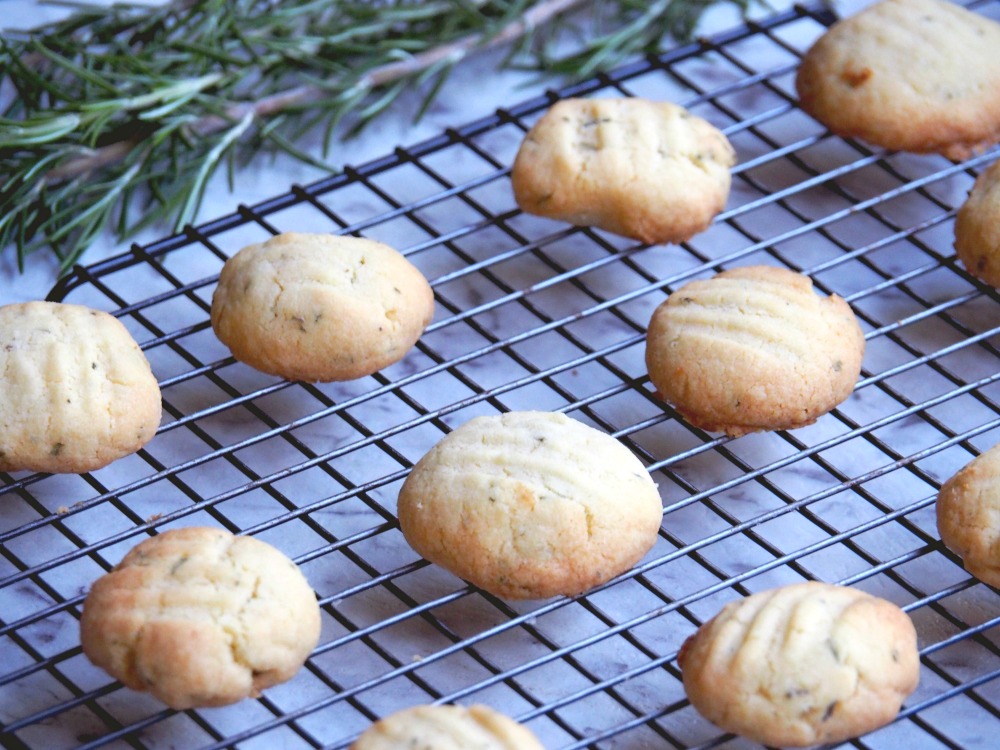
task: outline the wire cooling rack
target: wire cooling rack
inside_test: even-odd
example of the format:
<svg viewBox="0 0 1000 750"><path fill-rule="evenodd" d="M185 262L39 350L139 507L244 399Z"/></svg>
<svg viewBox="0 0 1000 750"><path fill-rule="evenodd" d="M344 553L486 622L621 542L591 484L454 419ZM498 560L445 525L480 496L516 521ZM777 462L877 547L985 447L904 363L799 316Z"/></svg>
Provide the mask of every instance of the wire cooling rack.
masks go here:
<svg viewBox="0 0 1000 750"><path fill-rule="evenodd" d="M956 164L938 157L887 153L834 137L796 108L792 79L801 54L833 19L822 10L800 8L530 101L327 180L94 266L79 269L50 296L116 312L141 343L161 383L165 412L161 430L144 451L83 476L0 475L0 745L11 748L343 748L376 718L419 702L484 702L525 722L549 748L733 747L747 745L703 721L686 702L675 657L684 639L728 601L771 586L808 579L851 584L903 605L917 625L922 658L921 683L896 722L853 743L860 747L992 747L1000 729L1000 600L994 590L969 577L936 537L933 503L941 482L1000 437L1000 307L996 293L971 279L953 256L953 217L977 174L997 152ZM613 434L643 459L659 486L666 511L658 543L634 570L580 598L521 603L499 601L418 558L403 541L394 516L396 494L410 467L444 434L473 416L526 408L562 411ZM79 647L78 618L87 587L149 533L185 525L216 525L265 539L296 559L318 593L323 613L322 642L296 678L256 699L219 709L173 712L148 696L125 689L88 663ZM845 296L861 319L868 345L857 390L840 407L807 428L728 439L693 429L655 397L644 367L644 329L654 308L679 284L737 265L762 263L808 272L821 292ZM210 297L223 260L244 245L286 230L362 234L399 247L433 281L438 315L413 352L378 375L347 383L320 385L284 382L234 362L209 328ZM512 199L507 169L527 128L557 97L638 95L680 102L725 130L740 156L728 207L709 230L684 245L652 246L519 213ZM977 3L977 12L1000 18L1000 1Z"/></svg>

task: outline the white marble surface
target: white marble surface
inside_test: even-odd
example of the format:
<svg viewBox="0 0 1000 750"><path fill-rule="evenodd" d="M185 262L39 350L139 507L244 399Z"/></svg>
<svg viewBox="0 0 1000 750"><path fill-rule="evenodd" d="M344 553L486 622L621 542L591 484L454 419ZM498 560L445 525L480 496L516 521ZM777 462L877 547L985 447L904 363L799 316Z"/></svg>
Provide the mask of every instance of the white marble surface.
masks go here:
<svg viewBox="0 0 1000 750"><path fill-rule="evenodd" d="M306 706L298 726L320 744L341 748L376 715L433 697L486 702L528 721L547 747L562 747L634 719L632 709L656 718L602 746L654 750L668 744L652 725L665 726L677 746L708 744L718 733L686 709L676 672L656 666L652 658L674 654L697 620L708 619L734 592L727 582L755 571L743 584L750 591L808 576L833 582L857 578L865 589L910 605L900 580L934 596L967 578L911 528L933 529L933 486L969 458L968 448L947 442L966 431L981 450L1000 435L995 412L962 392L933 407L930 420L916 417L906 406L955 391L955 383L994 377L997 358L943 318L956 318L978 335L996 335L996 306L922 251L950 252L950 226L936 223L913 242L883 244L887 229L864 212L834 221L849 201L824 185L800 190L802 172L780 153L789 143L805 168L828 174L850 167L837 178L859 201L887 189L888 171L829 139L805 147L820 128L762 85L730 97L742 169L727 219L693 244L704 257L760 257L750 236L774 239L781 262L806 268L863 313L868 341L865 378L840 411L788 436L774 433L703 439L646 397L642 353L634 327L662 297L632 266L658 278L686 274L700 260L675 247L646 248L584 271L602 253L588 237L539 230L546 258L569 269L558 284L530 252L489 267L514 293L489 289L475 271L451 283L447 274L468 271L466 258L500 257L491 228L472 233L459 256L441 241L418 256L457 315L444 311L425 335L426 351L458 366L441 369L419 349L379 380L288 387L227 359L227 353L205 324L205 308L181 294L143 309L142 342L152 329L193 328L147 349L170 409L146 456L130 456L86 478L68 475L47 476L1 498L5 553L27 568L54 564L40 576L27 576L0 557L0 609L21 640L8 639L1 662L25 676L0 681L0 727L25 722L16 739L50 750L101 737L117 721L132 733L109 747L193 748L264 724ZM478 413L517 408L550 408L595 415L650 457L666 506L665 534L642 567L643 585L630 579L579 601L523 602L502 611L433 565L409 569L415 557L386 518L393 514L404 461L414 462L445 430ZM121 558L145 526L214 524L221 520L271 542L298 561L326 607L323 645L295 681L268 691L265 701L166 717L153 698L115 687L77 651L79 599L103 568ZM922 706L950 687L942 672L967 681L995 667L995 631L932 651L958 628L941 611L955 612L970 629L1000 612L993 589L974 587L949 592L942 604L920 601L912 611L931 662L910 705L955 747L987 747L997 725L980 704L996 704L995 693ZM411 125L414 100L404 101L364 135L331 155L334 163L359 164L522 100L560 82L492 72L493 57L464 64L422 123ZM320 176L295 162L265 159L242 173L232 193L222 180L213 184L199 219L206 222ZM926 191L951 206L967 191L970 175L942 179L940 159L893 157L892 170L913 180L931 174ZM0 273L0 302L43 297L55 280L51 266L35 264L20 278L7 259ZM908 229L943 212L913 191L876 207ZM918 722L902 721L864 740L866 748L923 747L930 736ZM254 738L240 747L307 747L286 731ZM706 35L739 22L733 8L720 5L705 20ZM102 715L80 706L57 675L83 691L98 691ZM130 275L115 279L130 301L155 295ZM105 235L86 258L89 263L128 248ZM524 337L504 350L490 349L468 319L502 340ZM607 679L618 699L573 697ZM862 267L839 243L848 231L871 265ZM825 230L805 240L790 233L814 218ZM947 349L951 352L932 367L913 354ZM206 279L220 264L210 255L211 272L184 267L185 278ZM455 207L445 199L429 210L435 221ZM357 692L349 699L329 694L332 681ZM603 315L594 299L613 300L617 316ZM476 644L456 651L443 630ZM893 576L873 575L873 559L893 567ZM946 313L922 319L924 305L940 305ZM737 125L757 121L767 140ZM519 305L521 290L531 290L531 312ZM1000 384L992 381L984 397L1000 400ZM353 636L368 629L378 651ZM628 639L609 634L609 621L628 631ZM483 673L481 659L494 665L502 680ZM916 470L881 446L915 458ZM578 280L595 292L595 299L579 297ZM419 611L429 613L444 629L429 628ZM154 241L166 232L158 227L137 240ZM893 521L889 510L909 516L908 526ZM565 649L571 658L549 661L554 649ZM565 321L556 333L545 330L548 320ZM52 9L19 2L25 13ZM742 49L768 59L773 49ZM709 64L689 72L715 76ZM250 473L267 484L247 488ZM571 661L592 673L584 680Z"/></svg>
<svg viewBox="0 0 1000 750"><path fill-rule="evenodd" d="M501 53L482 53L460 64L431 108L418 123L412 120L421 100L416 94L402 99L358 137L337 143L327 159L331 166L357 165L391 152L397 146L407 146L436 135L448 127L454 127L490 114L498 107L515 103L561 83L557 78L509 71L496 72ZM210 183L197 218L199 223L229 214L240 204L250 205L286 192L292 184L306 184L323 176L323 172L286 157L263 156L241 171L234 190L230 191L224 174L220 174ZM18 271L14 249L9 247L0 252L0 304L44 298L57 279L58 266L54 255L44 250L29 258L24 274ZM30 28L65 15L65 8L29 0L0 0L0 23L9 27ZM131 242L148 243L170 234L170 226L155 226L125 241L120 240L110 231L99 236L81 261L86 264L126 251ZM699 34L710 34L732 27L741 21L736 7L722 2L707 12L699 29ZM755 18L790 6L788 0L771 0L769 9L759 5L753 12ZM842 13L847 13L866 0L845 0L839 4ZM307 151L319 155L318 143L306 144ZM482 86L483 76L489 76L490 86Z"/></svg>

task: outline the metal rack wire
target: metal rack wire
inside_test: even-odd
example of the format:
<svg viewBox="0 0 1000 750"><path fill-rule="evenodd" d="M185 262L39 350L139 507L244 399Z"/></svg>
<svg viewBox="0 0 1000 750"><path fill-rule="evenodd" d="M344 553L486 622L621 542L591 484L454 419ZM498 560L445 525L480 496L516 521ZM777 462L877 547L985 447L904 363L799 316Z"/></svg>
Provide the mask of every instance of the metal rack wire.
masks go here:
<svg viewBox="0 0 1000 750"><path fill-rule="evenodd" d="M115 311L142 344L162 385L165 418L158 436L141 452L87 476L0 475L0 745L13 748L343 748L374 719L406 706L434 701L485 702L525 722L549 748L746 747L701 719L685 700L675 656L683 640L727 601L778 584L814 578L857 586L903 605L918 627L922 657L921 684L895 723L852 743L860 747L989 747L1000 728L1000 597L968 575L937 539L932 505L940 482L1000 438L998 294L969 277L953 255L952 219L977 174L996 151L957 164L935 156L886 153L834 137L796 108L792 79L801 52L833 21L822 9L800 8L509 108L387 157L88 268L78 268L50 297ZM447 432L474 415L523 408L563 410L616 436L645 461L659 485L666 510L658 544L635 570L579 598L523 603L501 602L417 558L402 539L394 515L396 491L412 464ZM77 622L86 588L143 537L167 527L216 524L268 540L298 561L320 597L324 621L321 643L297 678L255 700L220 709L175 712L112 681L82 657ZM852 397L809 428L728 439L693 429L655 397L643 365L645 326L655 305L686 280L750 262L781 265L810 274L819 291L844 295L861 319L868 344L862 376ZM408 358L376 375L349 383L315 385L280 381L232 361L207 322L211 293L223 260L244 245L287 229L362 234L399 247L433 281L438 316ZM557 97L635 95L675 100L724 129L739 153L730 203L710 230L682 245L648 247L597 231L522 215L512 201L507 168L526 129ZM1000 1L975 3L976 11L1000 19Z"/></svg>

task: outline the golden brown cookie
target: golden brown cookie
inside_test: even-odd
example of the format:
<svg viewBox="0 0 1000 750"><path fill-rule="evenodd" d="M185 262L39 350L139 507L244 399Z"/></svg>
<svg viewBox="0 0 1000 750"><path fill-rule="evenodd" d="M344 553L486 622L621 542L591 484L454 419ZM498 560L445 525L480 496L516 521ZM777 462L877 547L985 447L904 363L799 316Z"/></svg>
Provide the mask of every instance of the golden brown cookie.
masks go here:
<svg viewBox="0 0 1000 750"><path fill-rule="evenodd" d="M542 745L528 729L504 715L486 706L474 705L467 708L453 705L427 705L401 710L375 723L352 744L351 750L472 750L543 750Z"/></svg>
<svg viewBox="0 0 1000 750"><path fill-rule="evenodd" d="M823 299L814 293L809 277L779 267L755 266L727 270L708 280L691 281L672 294L655 310L648 328L646 358L649 375L661 398L673 405L686 420L697 427L736 436L759 430L790 429L810 424L849 396L859 375L864 349L864 337L850 306L836 294Z"/></svg>
<svg viewBox="0 0 1000 750"><path fill-rule="evenodd" d="M261 371L293 380L325 382L347 380L369 375L401 359L412 348L434 315L433 291L425 278L402 254L385 244L361 238L285 232L262 243L245 247L225 263L212 302L212 324L218 338L229 347L235 358Z"/></svg>
<svg viewBox="0 0 1000 750"><path fill-rule="evenodd" d="M943 543L962 558L966 570L978 579L992 586L1000 586L1000 444L975 458L953 476L941 487L936 504L937 526Z"/></svg>
<svg viewBox="0 0 1000 750"><path fill-rule="evenodd" d="M917 152L935 152L959 160L1000 141L1000 24L946 0L883 0L832 26L804 56L795 82L802 108L838 135L858 138L889 149Z"/></svg>
<svg viewBox="0 0 1000 750"><path fill-rule="evenodd" d="M920 664L915 631L909 616L890 602L847 587L811 582L761 592L730 604L688 639L678 657L688 698L699 713L719 727L769 746L802 746L837 742L869 732L894 720L902 704L918 685Z"/></svg>
<svg viewBox="0 0 1000 750"><path fill-rule="evenodd" d="M84 654L95 664L134 690L147 691L174 709L227 705L258 694L265 688L290 679L297 672L316 645L320 632L320 613L314 593L296 565L277 549L262 541L213 528L193 527L166 531L135 546L113 570L95 581L85 601L81 621L81 638Z"/></svg>
<svg viewBox="0 0 1000 750"><path fill-rule="evenodd" d="M50 302L30 302L0 306L0 471L24 470L67 473L93 471L142 448L155 434L161 419L161 394L144 353L121 322L107 313L79 305Z"/></svg>
<svg viewBox="0 0 1000 750"><path fill-rule="evenodd" d="M655 485L640 461L626 447L612 437L561 414L527 411L472 419L445 437L417 463L401 489L398 502L399 521L405 538L420 555L489 592L512 600L579 594L631 568L655 544L662 516L662 505Z"/></svg>
<svg viewBox="0 0 1000 750"><path fill-rule="evenodd" d="M517 154L511 176L515 199L523 211L580 225L597 227L649 243L681 242L706 229L725 205L729 192L735 153L722 131L676 104L633 98L615 99L569 99L556 102L528 132Z"/></svg>
<svg viewBox="0 0 1000 750"><path fill-rule="evenodd" d="M984 282L994 287L1000 287L1000 161L994 163L978 177L967 199L958 211L955 224L955 247L957 255L970 273Z"/></svg>

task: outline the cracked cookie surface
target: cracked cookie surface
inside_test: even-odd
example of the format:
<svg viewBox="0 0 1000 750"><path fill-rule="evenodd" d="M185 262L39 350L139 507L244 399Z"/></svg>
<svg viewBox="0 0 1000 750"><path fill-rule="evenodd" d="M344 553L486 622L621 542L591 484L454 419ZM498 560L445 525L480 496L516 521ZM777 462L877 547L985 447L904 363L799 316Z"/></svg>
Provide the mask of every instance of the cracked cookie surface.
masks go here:
<svg viewBox="0 0 1000 750"><path fill-rule="evenodd" d="M220 706L258 695L261 690L291 678L303 664L320 638L320 615L315 595L297 566L275 547L251 537L235 536L222 529L192 527L167 531L135 546L112 571L95 581L85 601L81 621L81 641L86 657L130 688L150 693L174 709Z"/></svg>
<svg viewBox="0 0 1000 750"><path fill-rule="evenodd" d="M161 419L161 392L144 353L123 324L110 314L80 305L50 302L29 302L0 306L0 471L26 470L65 473L93 471L142 448L155 434Z"/></svg>
<svg viewBox="0 0 1000 750"><path fill-rule="evenodd" d="M936 505L936 515L938 531L944 544L963 559L964 568L978 579L992 586L1000 586L1000 444L972 460L945 482L938 494Z"/></svg>
<svg viewBox="0 0 1000 750"><path fill-rule="evenodd" d="M532 732L512 719L484 705L464 707L455 705L427 705L401 710L375 723L353 743L350 750L411 750L424 748L439 750L544 750Z"/></svg>
<svg viewBox="0 0 1000 750"><path fill-rule="evenodd" d="M707 280L692 280L673 293L654 311L648 328L645 357L649 375L661 398L674 406L687 421L702 429L738 436L754 431L797 428L811 423L850 396L859 375L865 346L863 333L850 306L840 296L818 297L808 277L779 267L751 266L724 271Z"/></svg>
<svg viewBox="0 0 1000 750"><path fill-rule="evenodd" d="M883 0L833 25L805 54L795 80L802 108L839 136L859 138L889 149L917 152L937 152L954 159L963 159L998 142L1000 134L1000 23L945 0Z"/></svg>
<svg viewBox="0 0 1000 750"><path fill-rule="evenodd" d="M735 153L726 136L710 123L675 104L635 98L615 99L565 99L554 104L528 132L515 159L511 176L515 199L523 211L583 226L594 226L648 243L681 242L708 228L713 218L722 210L728 198Z"/></svg>
<svg viewBox="0 0 1000 750"><path fill-rule="evenodd" d="M419 554L485 590L508 599L527 599L579 594L631 568L656 542L663 509L656 486L640 461L620 442L608 435L559 413L527 411L471 419L441 440L416 465L402 486L398 502L399 521L405 538Z"/></svg>
<svg viewBox="0 0 1000 750"><path fill-rule="evenodd" d="M843 741L890 723L919 682L919 657L915 630L909 617L895 604L852 588L809 581L761 592L729 604L685 642L678 657L687 696L699 713L723 729L770 746L802 746Z"/></svg>
<svg viewBox="0 0 1000 750"><path fill-rule="evenodd" d="M372 374L402 359L416 342L434 315L433 292L424 275L399 252L382 243L362 238L288 232L242 249L224 264L212 302L211 319L215 333L237 359L261 371L291 380L318 382L349 380Z"/></svg>

